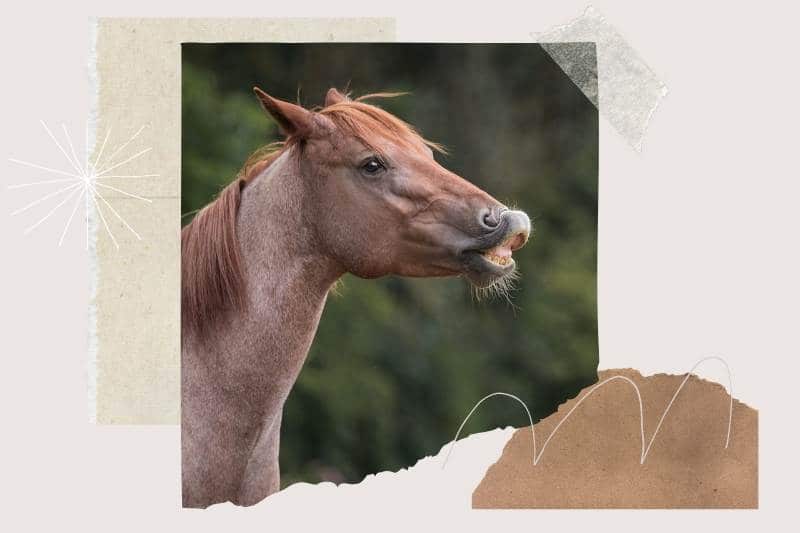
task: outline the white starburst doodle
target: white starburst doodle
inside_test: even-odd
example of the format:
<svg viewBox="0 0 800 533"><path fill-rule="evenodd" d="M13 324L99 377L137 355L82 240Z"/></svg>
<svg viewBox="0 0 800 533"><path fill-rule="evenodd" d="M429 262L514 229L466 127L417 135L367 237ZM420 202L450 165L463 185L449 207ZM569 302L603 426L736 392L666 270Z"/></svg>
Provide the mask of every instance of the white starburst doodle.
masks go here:
<svg viewBox="0 0 800 533"><path fill-rule="evenodd" d="M48 201L57 202L48 212L23 232L28 234L41 225L62 207L73 201L71 210L60 236L58 245L61 246L79 208L83 205L85 213L86 233L86 247L89 247L90 214L96 212L115 246L119 249L119 244L110 227L105 215L111 213L140 241L141 237L101 193L111 191L151 204L151 200L110 185L104 181L115 178L120 179L151 178L158 177L158 174L111 174L117 169L149 152L153 148L146 148L126 157L123 152L144 131L144 125L126 141L118 146L112 151L106 149L111 133L110 128L106 133L96 157L91 162L88 151L88 126L83 162L76 154L75 148L66 126L62 125L64 137L61 143L44 121L40 121L47 134L72 168L68 170L60 170L27 161L11 158L11 162L58 176L58 178L10 185L8 189L18 189L32 187L50 188L59 187L54 191L50 191L34 201L12 212L12 217L21 214Z"/></svg>

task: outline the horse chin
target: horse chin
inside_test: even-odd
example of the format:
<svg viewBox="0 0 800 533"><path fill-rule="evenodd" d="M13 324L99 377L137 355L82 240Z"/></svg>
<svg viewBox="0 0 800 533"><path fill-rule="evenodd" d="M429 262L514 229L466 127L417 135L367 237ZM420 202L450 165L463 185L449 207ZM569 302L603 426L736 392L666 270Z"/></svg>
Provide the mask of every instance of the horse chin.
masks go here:
<svg viewBox="0 0 800 533"><path fill-rule="evenodd" d="M505 258L500 262L485 253L478 251L469 251L463 253L462 263L464 266L464 271L463 276L475 287L479 289L486 289L501 283L505 280L513 278L516 270L516 263L511 257Z"/></svg>
<svg viewBox="0 0 800 533"><path fill-rule="evenodd" d="M515 278L516 264L512 256L513 252L522 247L527 241L530 231L530 222L524 213L511 212L510 216L504 218L503 225L487 239L482 239L478 246L461 251L461 261L465 277L478 289L500 288L502 293L511 286L509 282Z"/></svg>

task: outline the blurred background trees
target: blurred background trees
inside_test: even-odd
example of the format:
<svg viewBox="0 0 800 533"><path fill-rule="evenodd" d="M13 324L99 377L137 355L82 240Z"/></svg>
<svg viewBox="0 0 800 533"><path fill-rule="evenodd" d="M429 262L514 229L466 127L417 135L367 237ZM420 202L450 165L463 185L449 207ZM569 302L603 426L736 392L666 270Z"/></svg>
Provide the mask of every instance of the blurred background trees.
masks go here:
<svg viewBox="0 0 800 533"><path fill-rule="evenodd" d="M360 481L365 474L409 466L447 443L473 404L489 392L506 391L526 400L536 420L553 412L561 402L595 380L598 360L596 305L598 111L538 45L378 44L185 44L183 48L182 207L184 225L231 180L252 151L279 138L276 126L261 110L251 90L256 84L274 96L310 107L322 104L328 87L352 90L353 96L382 91L409 91L411 95L374 102L415 126L425 137L444 144L452 155L436 156L444 166L470 180L500 200L528 212L536 229L531 242L515 255L522 274L510 305L504 300L475 301L465 280L359 279L349 275L328 302L307 361L284 409L280 456L283 485L298 481ZM515 403L494 398L483 405L465 429L471 433L500 426L528 424L524 412Z"/></svg>

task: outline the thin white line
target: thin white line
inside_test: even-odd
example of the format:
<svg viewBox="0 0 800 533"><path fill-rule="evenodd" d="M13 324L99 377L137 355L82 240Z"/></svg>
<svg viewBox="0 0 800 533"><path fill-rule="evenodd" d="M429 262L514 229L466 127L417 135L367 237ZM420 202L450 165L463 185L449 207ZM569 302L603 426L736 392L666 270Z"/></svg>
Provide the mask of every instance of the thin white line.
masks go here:
<svg viewBox="0 0 800 533"><path fill-rule="evenodd" d="M108 159L108 163L110 163L118 153L132 142L141 132L145 128L144 124L130 139L116 149ZM103 169L104 172L107 169Z"/></svg>
<svg viewBox="0 0 800 533"><path fill-rule="evenodd" d="M93 195L92 199L96 206L101 219L103 221L104 225L116 248L119 249L119 245L113 235L109 227L97 201Z"/></svg>
<svg viewBox="0 0 800 533"><path fill-rule="evenodd" d="M61 183L65 182L82 180L78 176L73 178L67 178L27 183L11 185L6 188L10 189L15 189L45 184Z"/></svg>
<svg viewBox="0 0 800 533"><path fill-rule="evenodd" d="M147 148L123 161L112 166L102 171L95 174L98 177L102 176L114 169L124 164L129 162L142 155L150 151L153 148Z"/></svg>
<svg viewBox="0 0 800 533"><path fill-rule="evenodd" d="M43 120L40 120L40 122L45 129L47 133L74 169L74 170L80 174L80 170L72 160L69 156L66 151L61 145Z"/></svg>
<svg viewBox="0 0 800 533"><path fill-rule="evenodd" d="M725 360L717 356L709 356L700 360L688 371L686 376L680 385L676 390L660 419L644 454L645 459L649 452L666 416L680 392L689 379L693 374L694 370L701 364L711 360L715 360L723 364L726 370L728 376L729 394L729 417L725 445L726 450L729 446L732 424L733 393L732 382L732 377L730 368Z"/></svg>
<svg viewBox="0 0 800 533"><path fill-rule="evenodd" d="M113 190L122 194L141 200L145 201L152 204L152 200L136 195L114 187L100 183L94 183L95 186L98 186Z"/></svg>
<svg viewBox="0 0 800 533"><path fill-rule="evenodd" d="M103 153L111 132L111 128L109 128L97 156L93 165L92 166L93 170L96 171L98 164Z"/></svg>
<svg viewBox="0 0 800 533"><path fill-rule="evenodd" d="M83 177L87 174L83 171L79 168L81 167L80 162L77 156L70 136L66 126L62 123L62 128L64 132L69 146L76 165L77 165L79 169L78 171Z"/></svg>
<svg viewBox="0 0 800 533"><path fill-rule="evenodd" d="M46 195L15 211L11 213L11 217L21 213L38 204L52 197L62 193L79 186L82 183L77 182L64 188Z"/></svg>
<svg viewBox="0 0 800 533"><path fill-rule="evenodd" d="M75 205L62 233L61 237L59 241L59 248L62 244L68 229L74 217L81 202L83 195L87 193L88 186L84 185L81 193L76 200Z"/></svg>
<svg viewBox="0 0 800 533"><path fill-rule="evenodd" d="M94 194L102 200L122 223L137 237L137 239L141 240L141 236L129 225L105 199L90 183L89 187L93 190Z"/></svg>
<svg viewBox="0 0 800 533"><path fill-rule="evenodd" d="M32 226L25 230L23 234L27 234L37 227L52 215L57 210L72 197L73 194L80 189L76 188L72 191L44 217Z"/></svg>
<svg viewBox="0 0 800 533"><path fill-rule="evenodd" d="M84 179L84 176L63 171L54 169L25 161L20 160L12 158L9 158L9 161L20 164L62 175L64 175L80 179Z"/></svg>
<svg viewBox="0 0 800 533"><path fill-rule="evenodd" d="M645 448L645 442L643 420L643 406L640 391L634 382L625 376L614 375L599 383L587 392L558 423L545 441L538 455L534 459L534 465L538 464L541 457L544 452L547 445L561 426L569 417L583 402L586 399L599 388L614 380L621 379L633 386L636 393L639 405L641 442L640 460L640 464L643 463L644 452Z"/></svg>
<svg viewBox="0 0 800 533"><path fill-rule="evenodd" d="M502 392L494 392L479 400L466 417L458 429L441 468L444 469L455 446L459 436L465 425L469 419L483 402L488 399L495 396L502 396L512 398L521 404L524 408L530 421L533 443L534 459L536 455L536 440L534 426L531 414L526 404L518 397L508 393Z"/></svg>

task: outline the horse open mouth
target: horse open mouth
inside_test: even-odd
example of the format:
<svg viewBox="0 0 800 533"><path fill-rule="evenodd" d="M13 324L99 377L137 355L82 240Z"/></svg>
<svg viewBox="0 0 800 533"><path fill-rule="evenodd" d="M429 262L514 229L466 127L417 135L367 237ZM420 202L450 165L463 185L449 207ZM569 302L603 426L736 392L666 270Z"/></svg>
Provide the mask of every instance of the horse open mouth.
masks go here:
<svg viewBox="0 0 800 533"><path fill-rule="evenodd" d="M485 288L510 275L514 272L516 264L512 253L524 245L528 237L528 231L516 231L509 234L498 244L485 249L466 250L463 254L466 278L474 285L479 288Z"/></svg>
<svg viewBox="0 0 800 533"><path fill-rule="evenodd" d="M497 229L475 239L472 246L468 247L461 253L463 274L476 288L488 288L509 278L514 274L516 265L513 257L513 252L524 246L528 239L532 228L529 218L523 211L507 210L502 213Z"/></svg>
<svg viewBox="0 0 800 533"><path fill-rule="evenodd" d="M520 231L511 235L506 238L498 245L486 250L476 250L477 253L486 261L496 266L506 269L514 267L515 262L512 256L513 252L523 246L527 239L527 234Z"/></svg>

